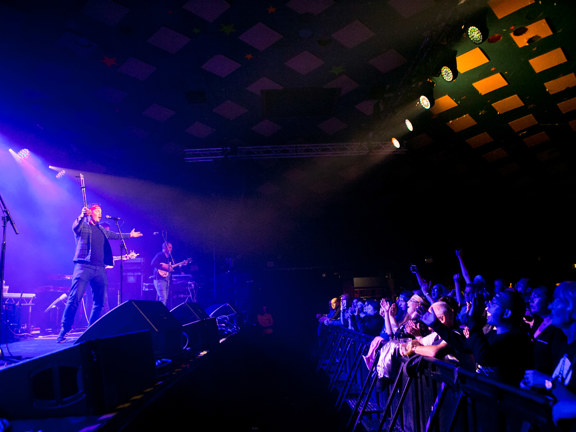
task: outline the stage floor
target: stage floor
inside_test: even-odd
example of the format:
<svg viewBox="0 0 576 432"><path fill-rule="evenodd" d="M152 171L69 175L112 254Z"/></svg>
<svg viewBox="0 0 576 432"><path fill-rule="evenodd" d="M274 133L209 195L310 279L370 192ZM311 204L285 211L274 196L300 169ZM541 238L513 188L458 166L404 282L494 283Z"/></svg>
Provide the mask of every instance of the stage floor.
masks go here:
<svg viewBox="0 0 576 432"><path fill-rule="evenodd" d="M34 358L61 350L71 346L83 332L70 332L65 342L60 344L56 342L57 335L36 335L23 337L21 336L14 341L4 344L0 346L4 357L11 358L22 361ZM14 362L0 359L0 368L14 364Z"/></svg>

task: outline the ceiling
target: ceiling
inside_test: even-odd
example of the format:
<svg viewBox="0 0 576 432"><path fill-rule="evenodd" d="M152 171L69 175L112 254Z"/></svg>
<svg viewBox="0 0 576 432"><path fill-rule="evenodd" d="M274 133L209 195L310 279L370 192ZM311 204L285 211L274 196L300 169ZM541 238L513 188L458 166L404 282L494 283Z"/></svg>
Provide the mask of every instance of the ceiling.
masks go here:
<svg viewBox="0 0 576 432"><path fill-rule="evenodd" d="M436 248L477 247L526 250L543 243L552 250L571 222L568 213L556 210L573 196L576 117L576 49L575 2L567 1L496 0L283 0L279 1L189 0L67 0L55 1L5 0L0 3L1 94L0 113L4 132L28 137L29 147L54 165L175 184L199 194L257 197L284 216L289 213L295 251L309 250L314 241L325 243L333 259L345 263L352 255L359 261L397 254L423 254ZM488 29L489 39L476 45L463 32L463 26L475 20ZM457 58L457 79L447 83L439 73L443 61ZM418 104L418 96L426 90L436 101L429 111ZM406 130L404 118L412 120L414 131ZM400 149L391 145L392 136L400 140Z"/></svg>

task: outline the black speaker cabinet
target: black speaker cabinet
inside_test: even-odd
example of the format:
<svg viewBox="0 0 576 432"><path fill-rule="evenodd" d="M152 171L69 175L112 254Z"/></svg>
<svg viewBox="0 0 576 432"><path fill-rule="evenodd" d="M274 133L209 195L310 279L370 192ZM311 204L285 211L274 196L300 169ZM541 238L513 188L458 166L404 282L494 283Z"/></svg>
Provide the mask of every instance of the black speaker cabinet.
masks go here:
<svg viewBox="0 0 576 432"><path fill-rule="evenodd" d="M187 338L187 347L192 352L196 353L205 350L210 350L214 348L218 345L219 341L218 326L215 318L206 318L208 319L201 320L186 324L183 326L183 330Z"/></svg>
<svg viewBox="0 0 576 432"><path fill-rule="evenodd" d="M76 343L81 343L88 340L93 340L105 337L138 331L147 330L151 333L152 337L155 358L175 358L181 353L182 345L182 325L170 312L164 304L158 301L136 300L129 300L116 307L100 318L79 337Z"/></svg>
<svg viewBox="0 0 576 432"><path fill-rule="evenodd" d="M20 419L93 415L106 413L153 385L155 381L155 362L150 332L142 331L77 344L48 355L25 361L0 370L0 417L10 420Z"/></svg>
<svg viewBox="0 0 576 432"><path fill-rule="evenodd" d="M177 306L171 310L172 315L183 325L191 323L200 320L210 318L206 312L198 303L190 302L184 302Z"/></svg>
<svg viewBox="0 0 576 432"><path fill-rule="evenodd" d="M210 318L204 310L198 303L190 302L185 302L170 310L174 316L183 326L183 330L187 338L187 342L186 347L192 352L198 352L204 350L209 350L216 346L219 340L217 323L215 318Z"/></svg>

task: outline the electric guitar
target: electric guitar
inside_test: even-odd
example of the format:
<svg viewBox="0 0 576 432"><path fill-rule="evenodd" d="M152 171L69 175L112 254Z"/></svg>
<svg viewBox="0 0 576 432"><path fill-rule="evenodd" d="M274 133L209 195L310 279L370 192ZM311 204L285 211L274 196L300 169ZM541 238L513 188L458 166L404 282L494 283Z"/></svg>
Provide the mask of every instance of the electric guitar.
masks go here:
<svg viewBox="0 0 576 432"><path fill-rule="evenodd" d="M107 269L113 268L116 261L123 260L127 260L136 258L139 254L137 254L133 251L132 251L128 254L127 254L120 256L113 256L113 265L109 265L104 267Z"/></svg>
<svg viewBox="0 0 576 432"><path fill-rule="evenodd" d="M176 268L180 266L185 265L191 262L193 260L190 258L187 259L182 261L178 263L172 265L171 264L172 270L165 270L158 268L157 271L159 275L163 278L165 278ZM162 263L160 264L170 265L169 263Z"/></svg>

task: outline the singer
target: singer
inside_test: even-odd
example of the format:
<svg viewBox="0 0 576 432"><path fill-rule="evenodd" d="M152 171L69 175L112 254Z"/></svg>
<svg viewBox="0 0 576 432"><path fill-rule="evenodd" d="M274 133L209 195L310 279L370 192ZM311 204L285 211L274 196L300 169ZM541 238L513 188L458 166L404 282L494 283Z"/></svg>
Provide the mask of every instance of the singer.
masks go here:
<svg viewBox="0 0 576 432"><path fill-rule="evenodd" d="M113 265L113 257L109 239L118 239L143 236L141 232L137 232L133 229L130 233L116 233L105 229L99 224L103 214L101 208L98 204L94 204L89 207L84 207L80 216L73 222L72 229L74 233L76 242L76 249L74 257L74 269L71 283L71 287L63 314L61 330L57 338L57 342L61 343L65 341L67 333L71 330L77 310L88 285L92 288L93 303L89 322L90 326L98 319L102 310L108 283L107 275L105 269L105 265Z"/></svg>

